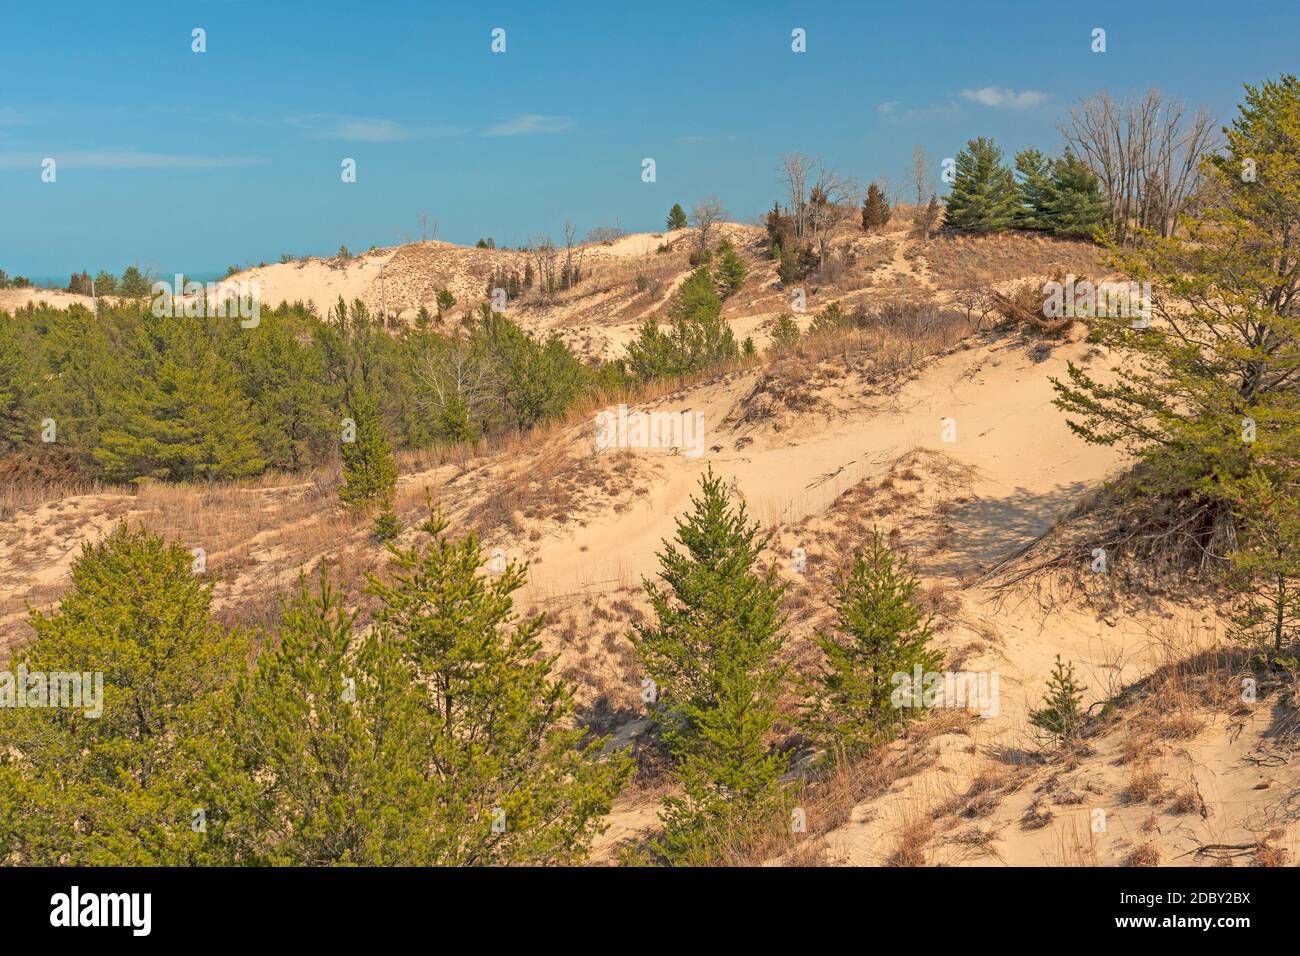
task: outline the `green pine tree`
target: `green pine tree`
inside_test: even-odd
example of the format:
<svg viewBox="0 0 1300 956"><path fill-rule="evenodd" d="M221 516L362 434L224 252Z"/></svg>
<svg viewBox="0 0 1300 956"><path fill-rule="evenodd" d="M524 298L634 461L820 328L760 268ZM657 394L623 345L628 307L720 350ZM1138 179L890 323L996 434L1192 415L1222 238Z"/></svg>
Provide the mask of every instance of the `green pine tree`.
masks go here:
<svg viewBox="0 0 1300 956"><path fill-rule="evenodd" d="M707 268L700 267L685 281L669 304L669 316L673 323L673 334L685 373L707 369L738 357L739 350L729 323L721 317L722 304L717 292L715 280Z"/></svg>
<svg viewBox="0 0 1300 956"><path fill-rule="evenodd" d="M727 298L739 291L747 274L747 267L729 240L724 240L719 245L719 257L717 271L717 277L719 292L722 298Z"/></svg>
<svg viewBox="0 0 1300 956"><path fill-rule="evenodd" d="M644 581L655 619L638 625L631 636L643 669L658 688L662 708L658 714L667 744L680 761L674 774L684 794L665 803L663 838L656 847L666 859L680 863L703 863L730 838L742 839L751 827L779 825L779 776L785 768L785 757L770 750L769 739L778 715L777 701L788 669L780 660L784 640L783 585L778 582L775 565L762 573L755 567L768 539L748 517L743 502L733 504L720 479L710 471L703 477L700 497L692 497L692 511L677 521L676 545L667 542L659 555L661 583Z"/></svg>
<svg viewBox="0 0 1300 956"><path fill-rule="evenodd" d="M674 203L666 220L665 228L670 231L686 228L688 223L687 215L679 203Z"/></svg>
<svg viewBox="0 0 1300 956"><path fill-rule="evenodd" d="M1092 238L1104 222L1106 211L1106 201L1099 179L1083 160L1068 151L1063 158L1055 160L1051 165L1051 184L1042 212L1046 225L1054 234L1069 237Z"/></svg>
<svg viewBox="0 0 1300 956"><path fill-rule="evenodd" d="M1239 546L1230 557L1227 582L1241 597L1232 624L1233 636L1252 646L1265 648L1275 657L1294 651L1295 644L1300 637L1300 475L1294 468L1289 476L1271 475L1263 468L1258 467L1235 486L1234 511L1240 521Z"/></svg>
<svg viewBox="0 0 1300 956"><path fill-rule="evenodd" d="M790 313L780 313L774 323L770 339L770 349L775 353L779 354L791 351L798 346L801 335L799 327Z"/></svg>
<svg viewBox="0 0 1300 956"><path fill-rule="evenodd" d="M800 246L796 240L792 239L787 243L775 248L775 253L778 263L778 276L783 284L789 284L807 276L812 266L812 258L806 247Z"/></svg>
<svg viewBox="0 0 1300 956"><path fill-rule="evenodd" d="M344 483L339 492L340 500L352 511L362 513L377 509L382 511L390 508L395 494L397 471L395 461L374 400L366 390L355 394L350 407L355 433L351 442L346 434L340 446L343 468Z"/></svg>
<svg viewBox="0 0 1300 956"><path fill-rule="evenodd" d="M35 639L14 657L9 671L102 673L100 715L88 717L84 707L5 710L0 731L0 846L24 863L99 865L213 863L204 835L194 827L196 765L191 744L219 733L214 704L244 665L251 648L245 636L223 632L210 621L211 590L192 570L193 556L188 549L122 523L101 542L85 545L71 568L72 586L56 612L31 614Z"/></svg>
<svg viewBox="0 0 1300 956"><path fill-rule="evenodd" d="M712 705L698 715L693 728L699 743L682 757L672 776L682 792L665 800L661 818L664 831L651 847L660 856L673 865L702 866L726 861L728 853L780 830L785 823L789 806L778 781L788 762L786 756L771 749L767 740L780 713L776 703L779 669L773 667L765 674L756 674L739 667L724 667L718 674Z"/></svg>
<svg viewBox="0 0 1300 956"><path fill-rule="evenodd" d="M151 289L151 285L147 276L134 264L126 268L117 284L116 292L124 298L138 300L149 296Z"/></svg>
<svg viewBox="0 0 1300 956"><path fill-rule="evenodd" d="M1017 184L1019 203L1014 222L1016 228L1031 230L1046 230L1051 228L1049 209L1054 202L1053 162L1036 148L1028 148L1016 154L1015 166L1019 179Z"/></svg>
<svg viewBox="0 0 1300 956"><path fill-rule="evenodd" d="M580 863L630 770L630 761L622 754L603 756L604 738L583 742L584 733L572 725L572 688L550 676L554 659L542 655L538 637L544 618L518 618L511 595L524 583L526 567L511 562L496 575L484 574L485 556L475 535L457 540L447 535L445 520L433 513L422 529L431 537L426 547L392 548L393 580L387 583L371 576L371 587L380 602L379 620L394 631L428 694L426 704L431 722L429 776L439 784L436 818L439 841L435 863L473 865L500 863Z"/></svg>
<svg viewBox="0 0 1300 956"><path fill-rule="evenodd" d="M202 799L215 809L210 838L225 861L245 865L431 865L442 851L439 815L440 782L428 773L433 760L433 728L422 689L391 628L376 627L362 636L355 633L355 615L345 610L342 595L331 587L323 568L318 593L305 588L285 607L274 645L263 651L252 670L239 678L219 716L224 733L205 748Z"/></svg>
<svg viewBox="0 0 1300 956"><path fill-rule="evenodd" d="M375 539L381 542L386 542L396 539L401 533L401 525L392 506L382 509L375 519L372 528Z"/></svg>
<svg viewBox="0 0 1300 956"><path fill-rule="evenodd" d="M106 478L128 481L141 476L170 480L214 480L244 477L262 472L266 464L258 449L256 418L236 387L234 371L205 338L196 319L159 319L156 326L139 330L131 357L132 374L118 378L108 404L101 409L101 435L92 455Z"/></svg>
<svg viewBox="0 0 1300 956"><path fill-rule="evenodd" d="M1151 282L1149 328L1130 315L1099 315L1089 322L1091 339L1105 346L1114 359L1112 376L1102 380L1070 362L1067 381L1054 380L1058 406L1071 415L1070 429L1090 443L1120 446L1141 461L1141 488L1153 496L1206 502L1225 512L1237 495L1235 485L1260 468L1275 481L1293 472L1300 438L1295 382L1300 360L1300 270L1278 265L1294 261L1296 236L1300 234L1300 82L1290 76L1247 90L1246 101L1227 133L1227 151L1205 161L1206 201L1172 239L1153 238L1132 250L1116 250L1115 265L1136 282Z"/></svg>
<svg viewBox="0 0 1300 956"><path fill-rule="evenodd" d="M662 330L654 319L646 319L639 328L637 336L627 347L627 353L624 360L628 369L635 378L643 382L684 373L684 358L677 346L674 337Z"/></svg>
<svg viewBox="0 0 1300 956"><path fill-rule="evenodd" d="M674 296L669 307L671 330L665 334L651 318L643 323L637 339L628 344L626 363L635 376L644 381L666 376L683 375L708 369L739 357L740 349L728 322L721 317L722 305L714 278L707 268L701 267L691 274Z"/></svg>
<svg viewBox="0 0 1300 956"><path fill-rule="evenodd" d="M456 305L456 297L448 290L444 288L437 293L435 300L437 311L437 318L440 323L443 320L447 312Z"/></svg>
<svg viewBox="0 0 1300 956"><path fill-rule="evenodd" d="M893 699L898 673L913 677L916 666L924 673L939 669L940 655L927 647L931 634L929 623L915 604L919 580L902 556L896 556L875 529L867 546L856 554L850 567L837 582L836 626L833 632L819 632L816 639L825 657L826 667L812 682L811 701L805 716L806 727L837 756L855 754L890 738L916 709L898 707Z"/></svg>
<svg viewBox="0 0 1300 956"><path fill-rule="evenodd" d="M828 305L820 312L815 315L809 329L809 335L823 335L841 332L851 327L851 320L837 301Z"/></svg>
<svg viewBox="0 0 1300 956"><path fill-rule="evenodd" d="M30 373L29 347L20 340L18 322L6 316L0 316L0 455L24 444L36 430L37 422L29 403L33 388Z"/></svg>
<svg viewBox="0 0 1300 956"><path fill-rule="evenodd" d="M260 322L256 329L239 331L239 342L243 349L236 361L242 393L251 397L252 411L258 426L258 440L262 457L269 467L294 472L321 458L332 443L335 419L330 410L330 396L338 391L324 385L325 372L323 352L284 320Z"/></svg>
<svg viewBox="0 0 1300 956"><path fill-rule="evenodd" d="M561 339L553 335L544 342L540 342L504 316L488 309L478 330L484 341L484 351L495 369L500 391L500 404L506 413L506 425L523 431L543 421L559 417L580 394L584 383L584 370L580 361L570 352Z"/></svg>
<svg viewBox="0 0 1300 956"><path fill-rule="evenodd" d="M707 268L700 267L687 277L669 304L669 317L675 320L683 319L698 322L702 322L716 318L721 314L722 305L714 278Z"/></svg>
<svg viewBox="0 0 1300 956"><path fill-rule="evenodd" d="M1030 723L1043 730L1058 742L1063 744L1071 740L1080 728L1084 715L1082 708L1082 691L1088 689L1075 681L1072 664L1065 664L1058 654L1041 708L1030 710Z"/></svg>
<svg viewBox="0 0 1300 956"><path fill-rule="evenodd" d="M982 137L971 141L956 156L955 180L947 200L945 223L947 228L961 232L986 233L1009 229L1015 222L1019 201L1013 174L1002 164L1003 152L989 140Z"/></svg>

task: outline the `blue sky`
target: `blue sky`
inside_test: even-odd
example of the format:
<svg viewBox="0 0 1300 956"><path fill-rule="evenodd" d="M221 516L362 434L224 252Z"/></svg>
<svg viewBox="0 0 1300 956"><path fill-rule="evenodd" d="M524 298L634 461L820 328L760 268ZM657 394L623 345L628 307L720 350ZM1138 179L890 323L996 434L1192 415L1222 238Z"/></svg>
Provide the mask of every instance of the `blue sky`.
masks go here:
<svg viewBox="0 0 1300 956"><path fill-rule="evenodd" d="M1244 84L1299 69L1300 4L1293 0L1236 4L1181 2L674 3L487 3L228 0L137 0L121 3L8 4L0 46L0 269L41 277L139 263L156 270L200 272L292 254L332 254L342 242L354 250L420 237L419 212L438 222L437 238L470 244L482 235L516 245L543 231L559 239L567 217L580 231L614 223L630 230L659 229L669 206L715 192L738 220L759 216L779 193L776 168L782 154L799 150L865 182L883 172L900 181L916 144L940 162L976 135L991 135L1008 153L1029 144L1058 149L1057 124L1069 104L1102 88L1121 95L1155 86L1228 118ZM346 156L357 161L357 183L343 184L339 165ZM1104 55L1089 50L1094 26L1108 31ZM56 183L41 182L43 157L58 160ZM642 158L656 159L657 182L641 182ZM207 53L191 52L191 30L207 31ZM494 27L506 29L506 53L489 50ZM792 53L790 33L806 29L807 53Z"/></svg>

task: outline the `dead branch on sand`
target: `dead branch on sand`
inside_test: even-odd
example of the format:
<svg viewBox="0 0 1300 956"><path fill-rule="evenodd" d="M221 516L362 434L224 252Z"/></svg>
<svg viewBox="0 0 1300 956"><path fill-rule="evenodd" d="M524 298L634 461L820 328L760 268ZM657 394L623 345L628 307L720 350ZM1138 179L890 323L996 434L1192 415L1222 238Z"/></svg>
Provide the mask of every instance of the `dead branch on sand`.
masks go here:
<svg viewBox="0 0 1300 956"><path fill-rule="evenodd" d="M1018 284L1008 296L993 289L987 290L996 311L1008 320L1031 326L1046 334L1053 335L1061 333L1074 324L1075 320L1073 316L1050 318L1043 314L1044 298L1042 284L1032 280ZM1059 272L1051 279L1064 285L1065 277Z"/></svg>

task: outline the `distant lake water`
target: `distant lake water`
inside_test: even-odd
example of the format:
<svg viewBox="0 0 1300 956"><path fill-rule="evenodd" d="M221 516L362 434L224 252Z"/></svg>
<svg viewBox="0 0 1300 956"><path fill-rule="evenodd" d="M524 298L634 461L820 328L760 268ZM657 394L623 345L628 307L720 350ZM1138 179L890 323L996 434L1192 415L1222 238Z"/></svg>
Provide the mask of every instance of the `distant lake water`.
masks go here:
<svg viewBox="0 0 1300 956"><path fill-rule="evenodd" d="M72 274L71 271L62 275L28 276L33 286L40 288L65 289L68 285ZM208 270L200 271L182 271L187 281L214 282L222 280L225 276L225 270L212 271ZM161 281L172 282L174 277L174 272L160 272L157 277ZM94 276L100 270L92 270L90 275ZM11 271L10 278L14 277ZM73 270L79 272L82 270Z"/></svg>

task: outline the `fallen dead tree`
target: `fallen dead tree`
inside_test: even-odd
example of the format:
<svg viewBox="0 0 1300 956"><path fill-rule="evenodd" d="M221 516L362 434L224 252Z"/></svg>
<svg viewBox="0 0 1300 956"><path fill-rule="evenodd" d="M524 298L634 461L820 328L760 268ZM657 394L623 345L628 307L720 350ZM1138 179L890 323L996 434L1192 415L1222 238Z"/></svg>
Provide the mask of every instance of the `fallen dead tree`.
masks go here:
<svg viewBox="0 0 1300 956"><path fill-rule="evenodd" d="M1075 316L1050 317L1044 314L1045 295L1042 284L1031 280L1019 284L1011 290L1010 296L992 289L988 291L995 311L1010 321L1030 326L1045 334L1056 335L1066 330L1076 322ZM1065 285L1066 277L1059 271L1049 280Z"/></svg>
<svg viewBox="0 0 1300 956"><path fill-rule="evenodd" d="M1237 543L1237 527L1230 510L1221 502L1193 495L1152 496L1142 491L1139 471L1095 491L1049 529L970 582L999 591L1046 579L1091 593L1097 586L1158 590L1192 584L1211 585Z"/></svg>

